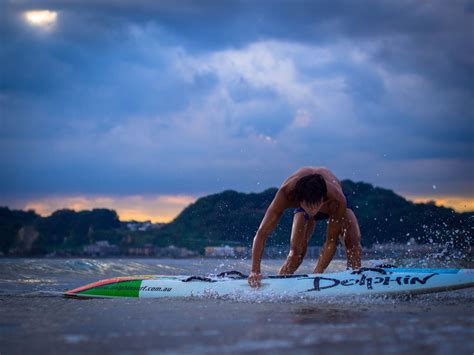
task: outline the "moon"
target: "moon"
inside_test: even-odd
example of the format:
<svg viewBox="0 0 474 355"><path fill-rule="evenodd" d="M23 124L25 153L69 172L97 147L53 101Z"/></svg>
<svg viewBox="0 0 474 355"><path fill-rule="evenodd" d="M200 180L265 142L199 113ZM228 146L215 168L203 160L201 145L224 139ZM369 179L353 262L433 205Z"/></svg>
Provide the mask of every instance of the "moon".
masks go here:
<svg viewBox="0 0 474 355"><path fill-rule="evenodd" d="M28 23L34 26L45 27L49 26L55 23L56 22L58 13L54 11L46 10L30 10L32 11L27 11L23 13L24 17Z"/></svg>

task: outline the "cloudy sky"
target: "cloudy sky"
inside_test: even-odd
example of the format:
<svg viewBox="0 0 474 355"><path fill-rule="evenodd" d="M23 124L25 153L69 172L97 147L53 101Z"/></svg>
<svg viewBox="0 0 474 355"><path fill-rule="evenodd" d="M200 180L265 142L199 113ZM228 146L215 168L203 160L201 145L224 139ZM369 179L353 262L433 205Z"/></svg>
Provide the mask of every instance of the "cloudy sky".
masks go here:
<svg viewBox="0 0 474 355"><path fill-rule="evenodd" d="M0 0L0 204L15 208L33 208L44 215L63 207L82 209L96 207L116 208L122 217L166 222L197 197L229 189L258 192L279 184L297 168L307 165L330 167L338 176L387 188L413 200L433 199L459 210L474 210L474 1L266 1L68 0L58 1Z"/></svg>

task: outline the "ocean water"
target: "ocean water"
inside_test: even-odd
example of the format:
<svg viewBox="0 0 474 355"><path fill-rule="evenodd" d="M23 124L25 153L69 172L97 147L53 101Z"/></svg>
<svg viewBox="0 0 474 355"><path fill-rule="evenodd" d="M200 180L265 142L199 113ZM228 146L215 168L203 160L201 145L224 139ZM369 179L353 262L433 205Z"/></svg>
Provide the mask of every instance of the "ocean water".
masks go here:
<svg viewBox="0 0 474 355"><path fill-rule="evenodd" d="M170 354L183 353L212 354L258 353L287 354L340 353L377 354L474 354L474 288L408 298L358 297L317 300L293 298L241 298L133 299L102 299L80 300L63 298L61 292L101 279L136 274L203 275L231 270L249 273L250 260L189 259L16 259L2 258L0 262L0 354L110 354ZM266 274L276 274L284 260L263 260L262 271ZM345 261L334 259L327 271L344 271ZM310 273L316 260L305 260L298 273ZM414 260L398 261L398 266L418 266Z"/></svg>

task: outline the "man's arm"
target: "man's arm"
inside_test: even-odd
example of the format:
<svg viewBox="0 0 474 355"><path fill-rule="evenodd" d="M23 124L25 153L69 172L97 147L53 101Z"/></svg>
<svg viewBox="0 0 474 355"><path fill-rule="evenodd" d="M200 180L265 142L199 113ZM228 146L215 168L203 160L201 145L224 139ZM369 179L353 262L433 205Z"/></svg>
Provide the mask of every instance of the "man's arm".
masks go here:
<svg viewBox="0 0 474 355"><path fill-rule="evenodd" d="M278 223L284 211L286 198L284 197L283 192L279 190L266 212L264 217L257 231L253 241L252 252L252 272L249 278L249 283L253 286L258 286L259 282L261 269L260 268L264 247L267 239Z"/></svg>
<svg viewBox="0 0 474 355"><path fill-rule="evenodd" d="M347 222L345 217L346 205L345 200L344 203L340 202L335 214L330 217L328 226L327 231L327 235L326 240L324 244L319 258L316 266L313 273L323 273L333 258L335 254L337 247L337 242L341 234L345 233L346 226L346 222Z"/></svg>

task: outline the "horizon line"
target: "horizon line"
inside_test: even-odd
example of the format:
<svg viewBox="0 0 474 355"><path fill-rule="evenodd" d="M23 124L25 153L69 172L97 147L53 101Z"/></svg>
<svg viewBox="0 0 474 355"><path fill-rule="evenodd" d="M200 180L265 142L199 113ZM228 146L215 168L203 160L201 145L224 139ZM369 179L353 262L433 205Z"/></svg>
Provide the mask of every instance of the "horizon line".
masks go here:
<svg viewBox="0 0 474 355"><path fill-rule="evenodd" d="M33 211L42 217L47 217L59 210L68 209L78 212L102 208L107 209L114 210L117 214L121 222L128 222L132 221L141 222L149 221L153 223L170 223L187 207L198 199L209 195L197 196L176 194L178 195L141 195L119 196L91 196L83 195L47 197L33 200L26 199L18 203L0 204L0 205L13 210ZM465 213L474 212L474 198L467 198L462 196L450 195L438 195L440 196L401 194L396 194L407 200L416 204L426 204L432 202L438 207L450 208L459 213Z"/></svg>

